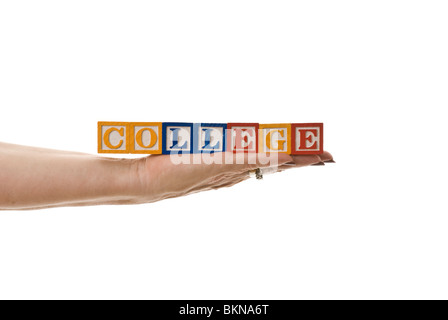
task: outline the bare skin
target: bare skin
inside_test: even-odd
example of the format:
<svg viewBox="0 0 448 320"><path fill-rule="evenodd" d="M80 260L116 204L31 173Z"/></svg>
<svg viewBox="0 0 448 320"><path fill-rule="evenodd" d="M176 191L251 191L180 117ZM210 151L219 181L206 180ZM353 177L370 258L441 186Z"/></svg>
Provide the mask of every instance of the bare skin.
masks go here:
<svg viewBox="0 0 448 320"><path fill-rule="evenodd" d="M109 204L135 204L148 203L198 192L232 186L249 178L248 172L257 168L267 167L271 164L261 161L263 155L246 155L244 164L173 164L169 155L154 155L137 159L121 159L102 157L80 153L45 149L0 143L0 210L21 210L68 206L79 206ZM279 153L278 164L280 171L333 161L331 153L325 152L320 155L292 156ZM234 157L234 155L223 153L223 157ZM255 161L247 161L252 157L256 157Z"/></svg>

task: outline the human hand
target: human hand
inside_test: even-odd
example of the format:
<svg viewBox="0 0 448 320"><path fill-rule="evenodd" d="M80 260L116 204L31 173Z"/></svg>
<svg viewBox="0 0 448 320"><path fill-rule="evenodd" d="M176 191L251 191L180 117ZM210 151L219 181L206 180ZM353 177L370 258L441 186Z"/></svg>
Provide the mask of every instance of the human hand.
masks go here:
<svg viewBox="0 0 448 320"><path fill-rule="evenodd" d="M258 168L272 168L272 163L268 162L268 156L260 154L254 154L244 155L244 164L237 164L235 155L228 153L221 153L222 159L229 158L233 159L233 164L226 164L223 159L221 164L204 164L206 163L196 164L192 163L194 155L187 155L190 164L174 164L169 155L152 155L145 158L138 159L136 163L137 168L134 172L136 181L138 181L138 188L141 202L153 202L170 198L178 197L202 191L210 190L214 190L235 185L249 178L249 172ZM323 165L327 162L334 162L332 155L327 151L320 155L288 155L282 153L278 154L278 163L274 165L274 171L280 172L291 169L312 165Z"/></svg>

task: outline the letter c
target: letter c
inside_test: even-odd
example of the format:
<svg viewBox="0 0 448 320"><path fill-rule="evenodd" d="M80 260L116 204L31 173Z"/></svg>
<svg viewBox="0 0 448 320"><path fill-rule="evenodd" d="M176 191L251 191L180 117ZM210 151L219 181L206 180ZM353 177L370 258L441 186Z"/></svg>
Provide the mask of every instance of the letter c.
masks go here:
<svg viewBox="0 0 448 320"><path fill-rule="evenodd" d="M123 144L123 140L120 140L119 144L115 146L111 144L110 139L110 135L113 131L117 131L118 132L120 136L124 137L124 128L116 129L118 128L110 128L105 132L104 137L104 142L107 147L111 149L116 149L120 148Z"/></svg>

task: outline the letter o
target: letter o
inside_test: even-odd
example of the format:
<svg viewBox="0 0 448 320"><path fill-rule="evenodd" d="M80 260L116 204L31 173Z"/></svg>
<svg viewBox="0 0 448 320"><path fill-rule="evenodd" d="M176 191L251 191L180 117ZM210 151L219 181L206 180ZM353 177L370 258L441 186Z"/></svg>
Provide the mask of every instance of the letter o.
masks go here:
<svg viewBox="0 0 448 320"><path fill-rule="evenodd" d="M136 137L136 141L139 146L143 148L153 148L157 141L157 136L154 130L150 128L143 128L138 131ZM145 130L149 131L150 135L150 141L148 145L144 145L142 137Z"/></svg>

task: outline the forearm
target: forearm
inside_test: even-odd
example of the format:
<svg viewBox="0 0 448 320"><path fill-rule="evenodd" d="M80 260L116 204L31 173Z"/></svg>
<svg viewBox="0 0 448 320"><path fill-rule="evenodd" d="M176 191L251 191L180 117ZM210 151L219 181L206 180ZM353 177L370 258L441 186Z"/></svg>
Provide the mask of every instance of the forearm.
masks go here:
<svg viewBox="0 0 448 320"><path fill-rule="evenodd" d="M104 158L85 154L43 149L0 143L0 209L29 209L62 206L108 204L131 203L137 202L138 184L136 160Z"/></svg>

